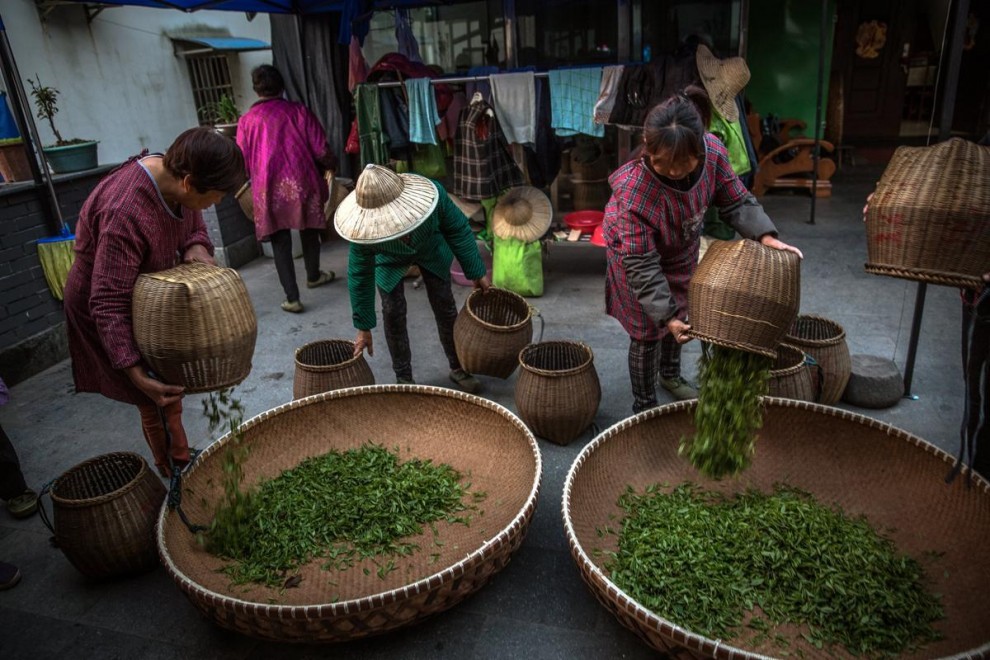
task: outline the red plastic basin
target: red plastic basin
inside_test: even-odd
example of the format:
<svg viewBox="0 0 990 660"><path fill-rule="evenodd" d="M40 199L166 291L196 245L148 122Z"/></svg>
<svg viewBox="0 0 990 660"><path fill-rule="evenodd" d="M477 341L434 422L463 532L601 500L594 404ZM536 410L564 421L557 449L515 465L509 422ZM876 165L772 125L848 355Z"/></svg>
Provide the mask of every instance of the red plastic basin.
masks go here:
<svg viewBox="0 0 990 660"><path fill-rule="evenodd" d="M563 222L571 229L577 229L584 233L589 233L593 232L595 228L601 225L604 217L604 212L597 210L582 210L573 212L566 214L563 218Z"/></svg>

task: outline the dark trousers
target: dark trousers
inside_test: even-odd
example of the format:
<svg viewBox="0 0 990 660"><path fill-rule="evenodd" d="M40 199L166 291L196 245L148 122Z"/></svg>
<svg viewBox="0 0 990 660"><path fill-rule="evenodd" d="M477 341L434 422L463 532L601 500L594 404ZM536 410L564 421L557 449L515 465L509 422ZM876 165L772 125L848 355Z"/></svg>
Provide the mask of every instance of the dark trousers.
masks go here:
<svg viewBox="0 0 990 660"><path fill-rule="evenodd" d="M965 384L964 418L962 426L963 442L969 445L971 468L983 476L990 479L990 390L990 306L990 294L985 293L981 301L974 305L964 300L962 307L962 354Z"/></svg>
<svg viewBox="0 0 990 660"><path fill-rule="evenodd" d="M391 356L393 369L397 378L412 380L411 351L407 327L407 307L404 291L404 280L400 280L399 284L390 293L378 288L382 304L384 334ZM431 307L435 318L440 341L452 370L460 368L454 345L453 331L454 323L458 313L450 282L434 275L424 268L420 268L421 273Z"/></svg>
<svg viewBox="0 0 990 660"><path fill-rule="evenodd" d="M0 499L9 500L22 494L28 489L21 469L18 457L9 438L0 425Z"/></svg>
<svg viewBox="0 0 990 660"><path fill-rule="evenodd" d="M657 406L656 390L657 374L666 379L674 378L680 375L681 345L677 343L672 334L666 333L660 341L642 341L631 338L628 355L628 363L633 395L633 412L636 413Z"/></svg>
<svg viewBox="0 0 990 660"><path fill-rule="evenodd" d="M294 302L299 300L299 289L297 283L292 251L291 231L287 229L277 231L270 235L273 255L278 277L288 301ZM320 276L320 229L305 229L300 231L305 269L308 281L316 281Z"/></svg>

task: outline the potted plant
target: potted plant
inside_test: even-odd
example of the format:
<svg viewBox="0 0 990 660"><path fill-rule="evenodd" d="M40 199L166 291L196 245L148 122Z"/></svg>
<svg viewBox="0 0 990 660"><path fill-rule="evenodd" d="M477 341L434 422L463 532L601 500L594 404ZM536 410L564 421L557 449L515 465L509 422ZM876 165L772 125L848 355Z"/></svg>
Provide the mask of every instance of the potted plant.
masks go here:
<svg viewBox="0 0 990 660"><path fill-rule="evenodd" d="M28 158L28 154L23 141L20 137L0 139L0 174L5 182L27 181L33 178Z"/></svg>
<svg viewBox="0 0 990 660"><path fill-rule="evenodd" d="M58 110L57 100L60 93L56 88L41 85L40 76L36 76L37 80L28 79L37 109L37 118L46 120L56 138L56 144L41 148L52 170L56 173L64 173L80 171L97 167L97 141L80 139L65 140L55 126L53 119Z"/></svg>
<svg viewBox="0 0 990 660"><path fill-rule="evenodd" d="M227 94L223 94L220 99L206 104L199 109L200 115L214 126L216 130L222 134L232 138L236 137L237 124L240 114L233 98Z"/></svg>

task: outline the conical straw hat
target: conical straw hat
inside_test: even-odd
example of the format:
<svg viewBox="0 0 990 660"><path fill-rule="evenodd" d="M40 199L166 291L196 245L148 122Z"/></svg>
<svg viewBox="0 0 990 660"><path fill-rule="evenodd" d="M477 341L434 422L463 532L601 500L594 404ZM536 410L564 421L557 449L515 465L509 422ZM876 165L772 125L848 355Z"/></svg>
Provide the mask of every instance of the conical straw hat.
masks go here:
<svg viewBox="0 0 990 660"><path fill-rule="evenodd" d="M735 98L744 88L750 79L750 71L744 59L740 57L733 57L721 60L715 57L706 45L700 44L696 52L696 62L700 77L713 105L722 117L731 122L738 121L739 117L738 109L735 102Z"/></svg>
<svg viewBox="0 0 990 660"><path fill-rule="evenodd" d="M353 243L374 244L400 237L413 231L434 211L438 202L438 189L429 179L415 174L398 174L383 166L369 164L360 175L354 190L337 207L334 220L335 229L345 239Z"/></svg>
<svg viewBox="0 0 990 660"><path fill-rule="evenodd" d="M553 212L551 203L547 196L537 188L529 186L519 186L511 189L500 199L493 213L492 228L495 235L503 239L514 238L528 243L540 239L546 232L551 224Z"/></svg>

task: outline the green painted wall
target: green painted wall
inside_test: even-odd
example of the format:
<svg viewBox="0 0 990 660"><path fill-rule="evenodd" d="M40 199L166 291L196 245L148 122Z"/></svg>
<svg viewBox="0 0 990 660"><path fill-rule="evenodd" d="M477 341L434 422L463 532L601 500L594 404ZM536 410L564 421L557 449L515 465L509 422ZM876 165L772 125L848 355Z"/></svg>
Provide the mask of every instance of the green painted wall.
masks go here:
<svg viewBox="0 0 990 660"><path fill-rule="evenodd" d="M751 72L751 79L744 92L759 114L772 113L783 118L796 118L805 121L808 127L806 133L811 138L816 112L821 16L821 2L808 0L750 0L746 59ZM829 4L821 118L823 132L828 98L828 82L831 60L834 25L835 0L829 0Z"/></svg>

